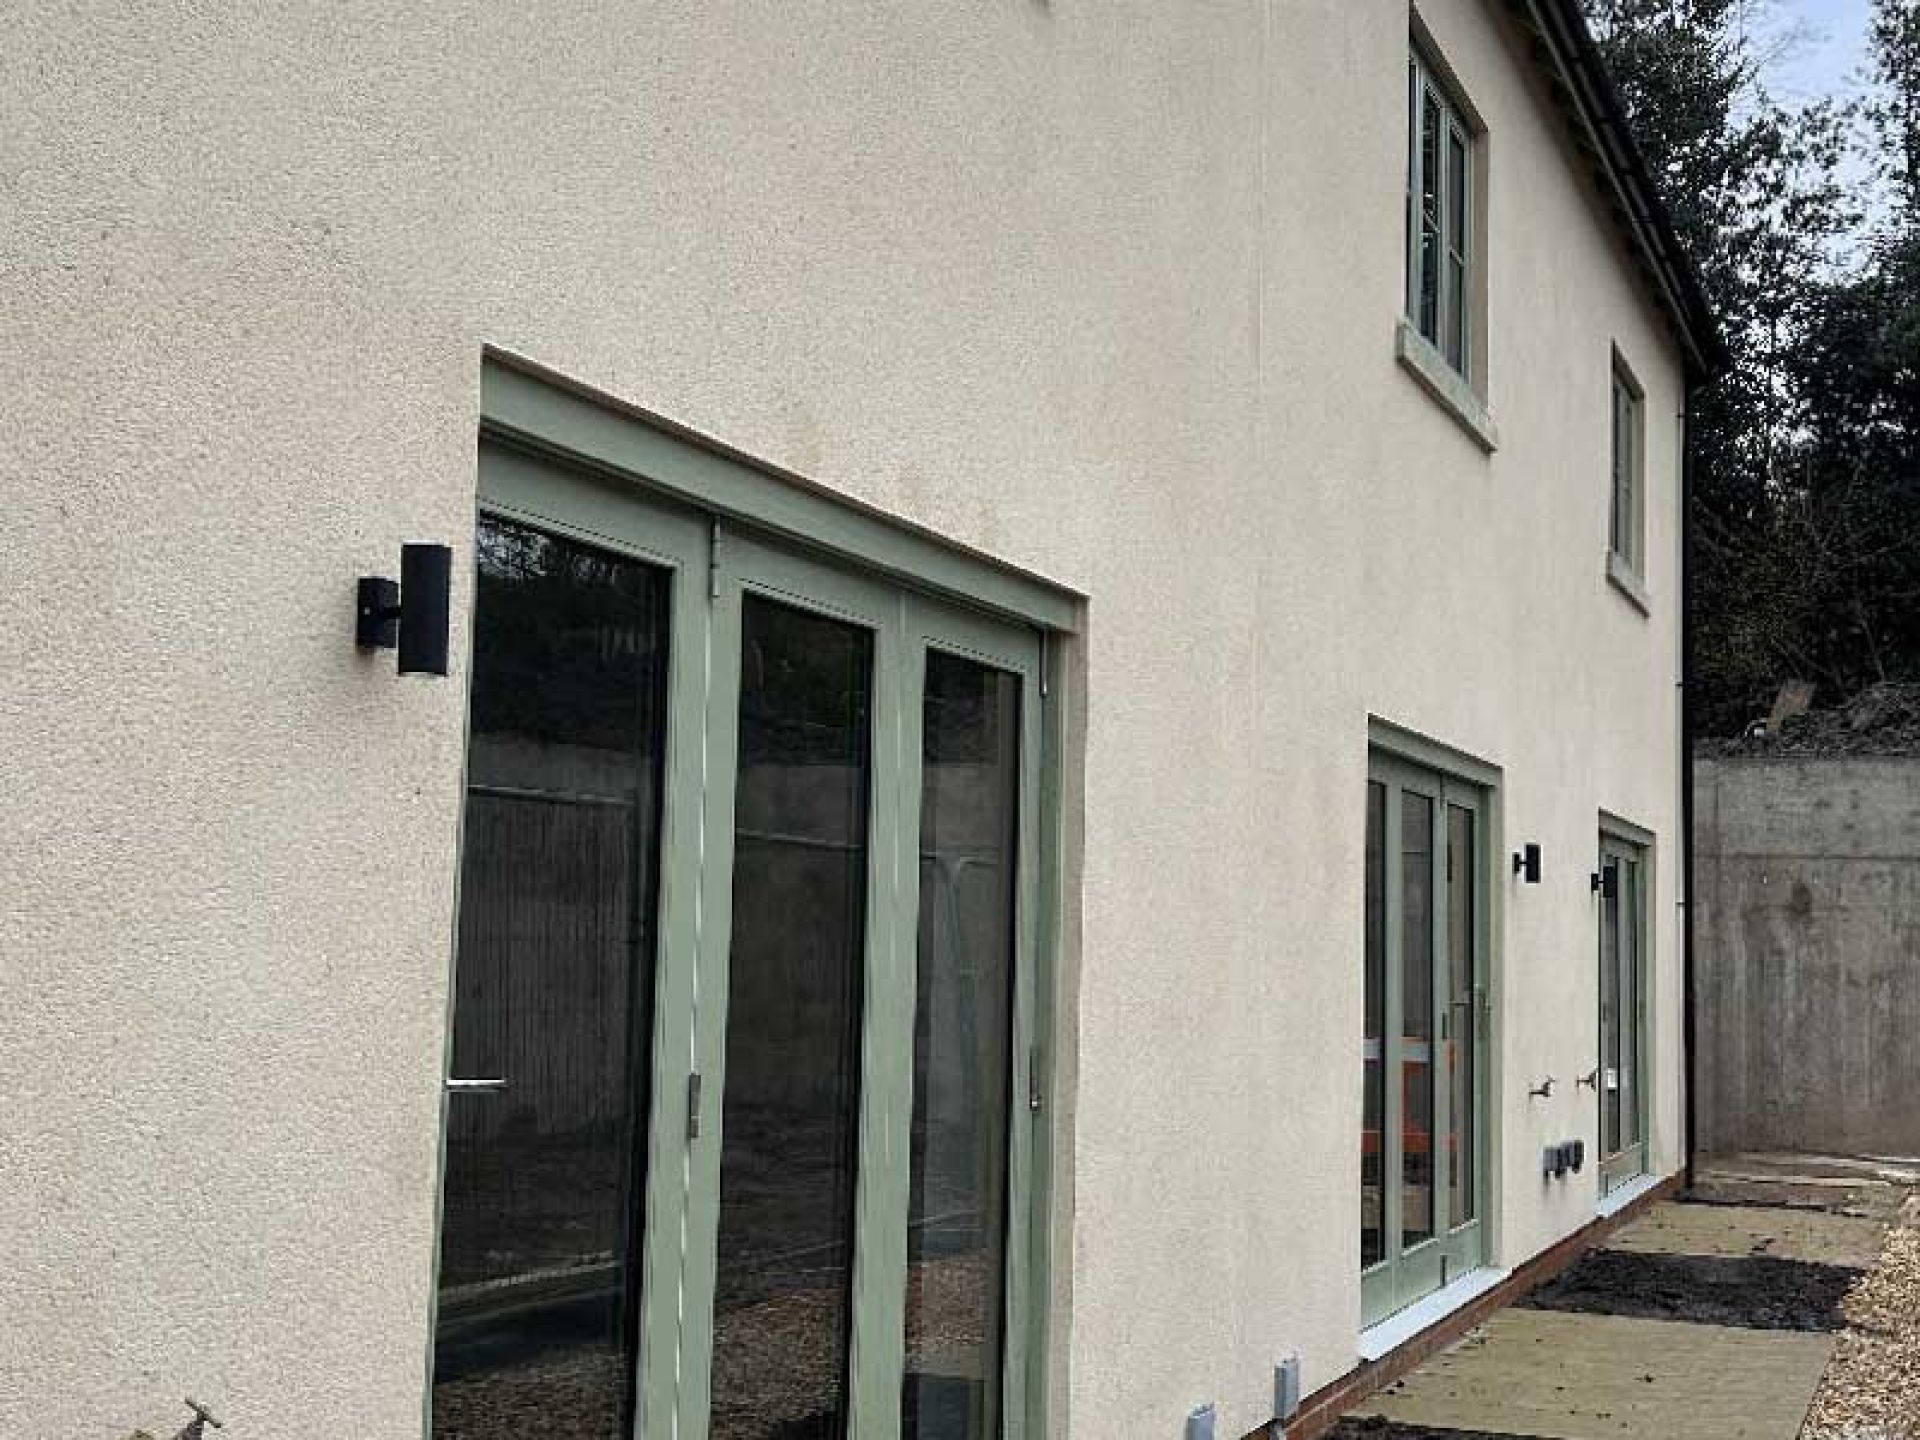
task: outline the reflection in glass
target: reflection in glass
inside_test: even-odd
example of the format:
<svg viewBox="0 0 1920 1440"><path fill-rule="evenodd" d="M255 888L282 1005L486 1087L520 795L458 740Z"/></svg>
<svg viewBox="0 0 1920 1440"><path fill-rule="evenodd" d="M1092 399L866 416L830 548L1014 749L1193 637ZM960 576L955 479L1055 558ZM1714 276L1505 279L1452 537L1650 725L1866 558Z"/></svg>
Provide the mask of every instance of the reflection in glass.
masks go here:
<svg viewBox="0 0 1920 1440"><path fill-rule="evenodd" d="M1434 926L1435 922L1433 889L1435 806L1430 798L1405 790L1401 797L1402 933L1402 1144L1401 1231L1403 1248L1411 1248L1434 1235L1432 1135L1434 1124L1433 1028Z"/></svg>
<svg viewBox="0 0 1920 1440"><path fill-rule="evenodd" d="M1384 1051L1386 1034L1385 787L1379 782L1368 782L1365 855L1365 991L1362 1050L1363 1070L1363 1129L1361 1141L1361 1265L1365 1269L1385 1258L1384 1207L1385 1068Z"/></svg>
<svg viewBox="0 0 1920 1440"><path fill-rule="evenodd" d="M919 917L906 1302L906 1356L901 1435L907 1440L985 1440L998 1435L1007 1221L1007 1127L1010 1098L1019 764L1019 682L1015 676L940 651L926 655L921 807Z"/></svg>
<svg viewBox="0 0 1920 1440"><path fill-rule="evenodd" d="M1475 847L1475 814L1465 807L1448 806L1448 995L1446 1054L1449 1071L1451 1124L1449 1132L1450 1178L1449 1225L1457 1227L1475 1218L1476 1107L1475 984L1476 927L1474 878L1479 871Z"/></svg>
<svg viewBox="0 0 1920 1440"><path fill-rule="evenodd" d="M436 1440L502 1440L527 1434L528 1416L556 1440L607 1440L630 1433L645 1104L666 673L667 578L661 570L487 517L479 522L469 757L451 1060L453 1077L504 1081L504 1089L456 1090L449 1096L432 1420Z"/></svg>
<svg viewBox="0 0 1920 1440"><path fill-rule="evenodd" d="M861 984L866 932L872 664L871 632L750 595L743 601L738 768L710 1435L716 1440L841 1440L846 1427Z"/></svg>

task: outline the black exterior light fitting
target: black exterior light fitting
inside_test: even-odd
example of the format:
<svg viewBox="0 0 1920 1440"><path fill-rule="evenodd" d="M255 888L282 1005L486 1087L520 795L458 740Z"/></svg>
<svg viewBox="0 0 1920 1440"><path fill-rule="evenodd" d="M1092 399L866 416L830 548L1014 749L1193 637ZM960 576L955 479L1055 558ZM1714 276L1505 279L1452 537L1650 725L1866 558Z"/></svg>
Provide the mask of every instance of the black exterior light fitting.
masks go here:
<svg viewBox="0 0 1920 1440"><path fill-rule="evenodd" d="M1593 872L1590 877L1590 887L1593 892L1607 898L1615 898L1618 894L1618 865L1609 863L1600 870Z"/></svg>
<svg viewBox="0 0 1920 1440"><path fill-rule="evenodd" d="M358 581L355 642L362 649L398 649L397 673L448 675L450 594L452 551L447 545L403 544L400 582L382 577L363 577Z"/></svg>
<svg viewBox="0 0 1920 1440"><path fill-rule="evenodd" d="M1514 874L1523 878L1526 884L1541 884L1541 847L1536 843L1529 842L1519 851L1514 852L1512 859Z"/></svg>

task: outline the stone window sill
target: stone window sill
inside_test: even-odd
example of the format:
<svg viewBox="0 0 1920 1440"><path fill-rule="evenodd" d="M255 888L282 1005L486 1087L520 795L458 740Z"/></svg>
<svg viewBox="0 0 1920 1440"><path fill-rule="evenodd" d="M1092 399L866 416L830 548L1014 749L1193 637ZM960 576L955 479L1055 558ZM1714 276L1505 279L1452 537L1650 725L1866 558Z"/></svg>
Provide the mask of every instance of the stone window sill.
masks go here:
<svg viewBox="0 0 1920 1440"><path fill-rule="evenodd" d="M1400 364L1483 451L1490 455L1499 449L1498 430L1484 403L1467 382L1447 362L1437 349L1403 318L1398 323L1396 333L1396 357Z"/></svg>
<svg viewBox="0 0 1920 1440"><path fill-rule="evenodd" d="M1609 550L1606 557L1606 577L1610 584L1634 606L1642 615L1651 617L1652 599L1644 581L1618 553Z"/></svg>

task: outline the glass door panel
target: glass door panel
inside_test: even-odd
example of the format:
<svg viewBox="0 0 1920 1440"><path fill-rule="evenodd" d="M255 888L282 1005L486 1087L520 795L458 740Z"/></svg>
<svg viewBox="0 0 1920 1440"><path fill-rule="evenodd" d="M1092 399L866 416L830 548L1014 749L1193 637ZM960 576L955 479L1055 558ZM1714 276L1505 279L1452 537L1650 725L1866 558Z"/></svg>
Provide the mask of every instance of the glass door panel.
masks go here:
<svg viewBox="0 0 1920 1440"><path fill-rule="evenodd" d="M1401 918L1400 1084L1403 1101L1400 1192L1401 1244L1404 1251L1432 1239L1437 1230L1434 1209L1434 1140L1435 1096L1433 1046L1435 944L1433 871L1435 800L1407 789L1401 793Z"/></svg>
<svg viewBox="0 0 1920 1440"><path fill-rule="evenodd" d="M1362 1269L1369 1269L1386 1259L1385 1173L1387 1131L1385 1069L1387 982L1386 970L1386 787L1378 781L1368 782L1365 851L1365 971L1364 1022L1361 1052L1363 1071L1363 1125L1361 1141L1361 1206L1360 1233Z"/></svg>
<svg viewBox="0 0 1920 1440"><path fill-rule="evenodd" d="M921 730L918 909L904 1324L904 1370L900 1433L904 1440L988 1440L999 1435L1008 1232L1009 1118L1013 1064L1022 715L1019 677L967 657L929 649L925 654Z"/></svg>
<svg viewBox="0 0 1920 1440"><path fill-rule="evenodd" d="M632 1432L645 1148L667 683L668 571L505 519L485 518L478 525L468 780L454 992L432 1412L433 1435L474 1440L521 1435L524 1416L539 1415L541 1433L570 1440L609 1440Z"/></svg>
<svg viewBox="0 0 1920 1440"><path fill-rule="evenodd" d="M1447 808L1448 822L1446 863L1448 924L1446 1006L1442 1016L1447 1090L1449 1095L1448 1202L1450 1222L1454 1229L1478 1219L1478 980L1475 961L1478 952L1477 877L1480 872L1477 844L1477 814L1472 808L1450 803Z"/></svg>
<svg viewBox="0 0 1920 1440"><path fill-rule="evenodd" d="M752 594L742 599L731 933L727 987L726 1056L712 1352L710 1434L718 1440L797 1440L843 1436L846 1430L853 1303L854 1207L863 971L866 957L874 649L870 630Z"/></svg>

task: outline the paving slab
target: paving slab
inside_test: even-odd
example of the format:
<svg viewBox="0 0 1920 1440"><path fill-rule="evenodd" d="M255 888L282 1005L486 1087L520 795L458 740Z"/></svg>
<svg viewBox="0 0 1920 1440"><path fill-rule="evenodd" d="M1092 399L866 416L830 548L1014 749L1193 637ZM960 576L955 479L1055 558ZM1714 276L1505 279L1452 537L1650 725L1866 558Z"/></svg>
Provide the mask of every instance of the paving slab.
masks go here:
<svg viewBox="0 0 1920 1440"><path fill-rule="evenodd" d="M1831 1334L1755 1330L1619 1317L1513 1309L1502 1312L1455 1347L1357 1409L1409 1426L1551 1440L1671 1440L1794 1440L1835 1345Z"/></svg>
<svg viewBox="0 0 1920 1440"><path fill-rule="evenodd" d="M1760 1255L1855 1269L1869 1268L1877 1261L1887 1227L1879 1218L1803 1210L1684 1203L1662 1205L1607 1240L1604 1248L1650 1254L1740 1257Z"/></svg>

